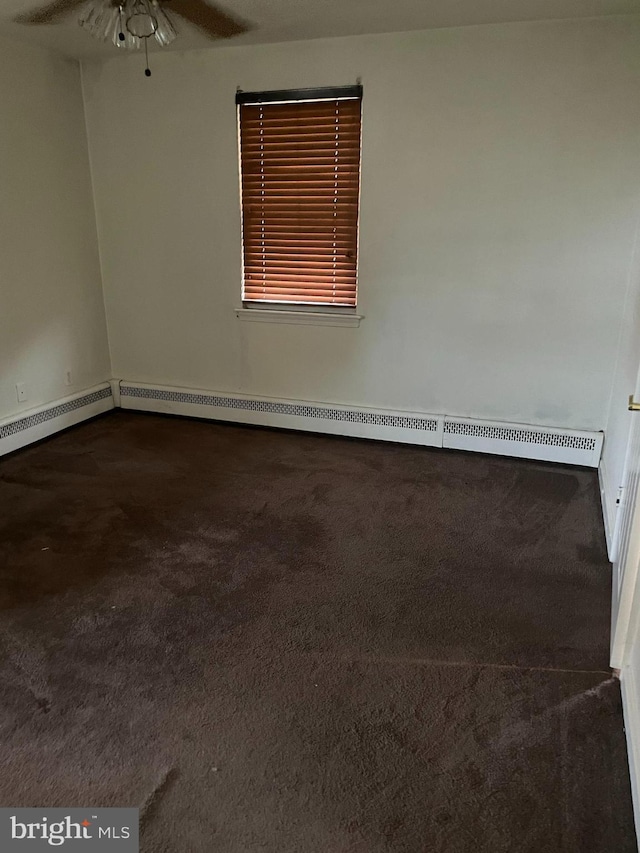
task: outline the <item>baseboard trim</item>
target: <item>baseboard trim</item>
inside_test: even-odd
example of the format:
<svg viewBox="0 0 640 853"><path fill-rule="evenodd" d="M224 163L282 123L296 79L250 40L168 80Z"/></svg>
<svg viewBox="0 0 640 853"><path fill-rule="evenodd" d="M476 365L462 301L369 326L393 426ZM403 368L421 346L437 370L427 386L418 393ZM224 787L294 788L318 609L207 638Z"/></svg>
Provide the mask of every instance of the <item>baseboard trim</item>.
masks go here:
<svg viewBox="0 0 640 853"><path fill-rule="evenodd" d="M119 389L120 406L125 409L199 417L209 419L415 444L427 446L451 448L593 467L599 463L603 437L601 433L545 427L472 420L422 412L394 411L299 400L289 400L166 386L158 386L122 380Z"/></svg>
<svg viewBox="0 0 640 853"><path fill-rule="evenodd" d="M628 757L636 835L638 839L638 848L640 852L640 779L639 775L640 771L640 706L637 680L635 676L633 667L627 666L622 671L620 676L624 722Z"/></svg>
<svg viewBox="0 0 640 853"><path fill-rule="evenodd" d="M83 421L114 408L114 402L110 383L106 382L70 396L24 412L0 422L0 456L10 453Z"/></svg>

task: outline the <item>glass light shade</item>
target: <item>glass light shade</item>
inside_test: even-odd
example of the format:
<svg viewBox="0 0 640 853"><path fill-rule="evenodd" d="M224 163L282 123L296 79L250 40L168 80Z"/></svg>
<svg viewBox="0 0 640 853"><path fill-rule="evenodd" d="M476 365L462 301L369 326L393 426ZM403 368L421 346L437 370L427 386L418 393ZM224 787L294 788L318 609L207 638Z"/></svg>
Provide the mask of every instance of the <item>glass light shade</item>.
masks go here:
<svg viewBox="0 0 640 853"><path fill-rule="evenodd" d="M126 29L124 14L124 4L120 6L114 6L111 0L92 0L84 8L79 17L79 25L84 28L94 37L104 41L110 41L117 47L129 49L139 49L141 45L140 40L132 36Z"/></svg>
<svg viewBox="0 0 640 853"><path fill-rule="evenodd" d="M132 0L132 2L127 3L125 7L126 21L126 27L130 34L140 39L144 39L149 38L154 35L157 29L157 21L153 13L150 0Z"/></svg>
<svg viewBox="0 0 640 853"><path fill-rule="evenodd" d="M110 28L112 18L118 19L118 9L111 4L108 0L93 0L81 10L79 17L79 25L89 31L92 36L99 38L105 38L107 33Z"/></svg>
<svg viewBox="0 0 640 853"><path fill-rule="evenodd" d="M111 41L119 48L122 48L134 50L140 49L142 45L142 42L131 34L124 25L124 21L122 21L122 27L119 22L118 28L114 31Z"/></svg>
<svg viewBox="0 0 640 853"><path fill-rule="evenodd" d="M157 22L157 28L155 32L155 40L162 46L167 46L176 39L177 33L170 18L156 0L152 0L153 12Z"/></svg>

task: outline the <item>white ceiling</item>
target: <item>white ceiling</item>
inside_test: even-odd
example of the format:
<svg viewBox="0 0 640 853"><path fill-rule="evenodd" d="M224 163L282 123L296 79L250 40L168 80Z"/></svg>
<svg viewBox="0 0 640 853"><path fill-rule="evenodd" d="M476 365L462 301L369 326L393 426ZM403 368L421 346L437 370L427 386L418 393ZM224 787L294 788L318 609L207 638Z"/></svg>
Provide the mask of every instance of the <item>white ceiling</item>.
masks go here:
<svg viewBox="0 0 640 853"><path fill-rule="evenodd" d="M212 42L177 17L179 36L172 48L179 49L235 44L252 44L370 33L393 32L489 23L577 18L640 13L640 0L224 0L219 5L253 24L253 31L231 41ZM22 26L12 23L12 19L19 13L45 4L34 0L0 0L0 34L31 40L75 58L87 58L113 55L118 49L97 41L78 27L75 13L60 24L44 26Z"/></svg>

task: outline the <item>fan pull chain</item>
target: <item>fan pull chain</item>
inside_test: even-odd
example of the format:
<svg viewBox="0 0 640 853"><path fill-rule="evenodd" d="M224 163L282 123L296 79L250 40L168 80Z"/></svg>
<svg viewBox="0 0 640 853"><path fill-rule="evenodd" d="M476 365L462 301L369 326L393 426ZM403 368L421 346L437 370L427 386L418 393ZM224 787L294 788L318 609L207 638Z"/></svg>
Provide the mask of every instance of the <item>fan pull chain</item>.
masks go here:
<svg viewBox="0 0 640 853"><path fill-rule="evenodd" d="M150 77L151 75L151 71L149 67L148 48L148 38L144 38L145 44L145 53L146 61L145 76Z"/></svg>
<svg viewBox="0 0 640 853"><path fill-rule="evenodd" d="M120 30L118 35L119 41L124 42L125 40L125 36L123 24L123 8L121 4L119 7L119 26Z"/></svg>

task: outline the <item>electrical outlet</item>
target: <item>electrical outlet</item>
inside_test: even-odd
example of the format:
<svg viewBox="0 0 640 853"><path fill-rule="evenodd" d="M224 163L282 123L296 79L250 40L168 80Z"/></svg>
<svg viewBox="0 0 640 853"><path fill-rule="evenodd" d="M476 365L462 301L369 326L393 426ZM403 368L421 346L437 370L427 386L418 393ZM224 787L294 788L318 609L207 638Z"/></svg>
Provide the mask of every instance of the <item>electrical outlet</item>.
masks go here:
<svg viewBox="0 0 640 853"><path fill-rule="evenodd" d="M17 398L18 402L22 402L27 401L28 397L27 389L25 383L17 383L16 386Z"/></svg>
<svg viewBox="0 0 640 853"><path fill-rule="evenodd" d="M71 386L73 384L72 373L71 369L67 369L65 372L65 383L67 386Z"/></svg>

